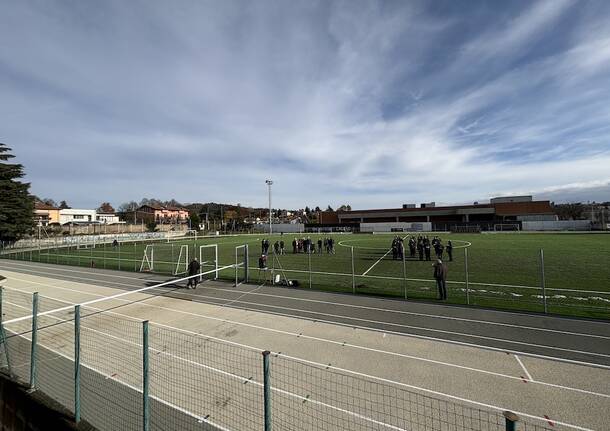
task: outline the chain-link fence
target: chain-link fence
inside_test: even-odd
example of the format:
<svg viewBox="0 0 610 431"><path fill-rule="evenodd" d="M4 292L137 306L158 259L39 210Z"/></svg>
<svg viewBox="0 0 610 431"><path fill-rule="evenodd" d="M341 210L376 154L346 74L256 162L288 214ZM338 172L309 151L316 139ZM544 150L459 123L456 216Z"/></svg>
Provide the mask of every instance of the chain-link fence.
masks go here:
<svg viewBox="0 0 610 431"><path fill-rule="evenodd" d="M188 240L158 243L143 241L74 245L36 249L5 250L1 258L46 263L132 271L145 271L171 275L183 273L190 259L199 258L203 271L223 265L236 264L235 268L217 271L212 278L224 280L239 284L247 280L251 283L283 284L328 291L404 298L412 300L436 300L439 295L437 282L433 276L436 257L433 250L420 256L417 250L413 255L407 246L399 254L388 248L374 247L329 246L321 240L296 247L286 238L282 248L276 248L274 243L267 249L261 249L258 243L241 244L239 240L226 243L204 243ZM518 243L509 248L497 248L490 257L489 252L470 247L455 247L450 255L445 251L442 257L447 270L446 283L449 303L599 318L610 318L610 292L606 290L610 279L610 270L604 250L600 250L599 256L575 252L566 257L566 250L520 248ZM261 255L265 256L264 269L259 268Z"/></svg>
<svg viewBox="0 0 610 431"><path fill-rule="evenodd" d="M52 397L72 413L76 421L85 420L100 430L272 430L421 430L467 430L482 431L523 429L544 430L542 423L532 418L517 418L513 415L423 393L405 385L276 353L266 352L209 336L125 317L95 306L69 306L64 302L38 295L5 288L0 289L3 321L0 325L0 358L3 371Z"/></svg>

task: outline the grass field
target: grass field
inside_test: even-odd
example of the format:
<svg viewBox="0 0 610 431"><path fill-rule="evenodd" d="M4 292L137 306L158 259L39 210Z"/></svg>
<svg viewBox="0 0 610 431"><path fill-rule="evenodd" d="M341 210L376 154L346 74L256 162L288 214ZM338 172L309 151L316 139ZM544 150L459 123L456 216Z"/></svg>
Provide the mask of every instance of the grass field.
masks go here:
<svg viewBox="0 0 610 431"><path fill-rule="evenodd" d="M449 269L448 281L449 297L451 303L544 312L540 249L544 251L544 281L548 312L580 316L610 318L610 234L545 234L504 233L499 234L439 234L444 244L450 238L454 245L454 262L447 262ZM269 236L262 234L203 238L155 243L155 272L171 274L176 267L181 246L188 245L190 256L199 256L199 245L218 244L219 266L235 264L235 246L249 244L250 283L261 284L269 274L259 273L257 263L263 238L269 238L272 246L275 241L283 240L286 244L286 254L269 259L269 267L289 279L298 280L300 287L327 290L399 297L405 297L414 300L431 300L436 298L436 288L432 276L432 262L406 259L406 264L393 260L390 251L392 235L368 235L334 234L336 254L292 254L291 242L295 236L290 234ZM91 249L59 248L39 252L35 250L18 253L11 257L60 264L91 266L92 261L96 267L134 271L139 271L145 248L148 243L123 243L118 249L108 244ZM233 268L220 272L221 279L233 280L235 276ZM465 253L466 247L468 255L468 277L466 276ZM329 235L310 234L312 240ZM212 265L208 263L203 270L211 269ZM352 249L354 258L352 275ZM213 259L210 253L205 260ZM243 269L238 270L243 279Z"/></svg>

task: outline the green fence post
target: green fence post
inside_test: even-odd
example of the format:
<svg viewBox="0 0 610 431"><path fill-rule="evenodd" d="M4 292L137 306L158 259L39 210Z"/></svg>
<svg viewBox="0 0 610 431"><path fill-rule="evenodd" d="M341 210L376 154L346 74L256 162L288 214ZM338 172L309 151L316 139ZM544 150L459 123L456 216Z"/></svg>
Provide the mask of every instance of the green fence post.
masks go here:
<svg viewBox="0 0 610 431"><path fill-rule="evenodd" d="M470 305L469 288L469 283L468 262L468 250L466 246L464 249L464 264L465 276L466 296L467 304Z"/></svg>
<svg viewBox="0 0 610 431"><path fill-rule="evenodd" d="M149 322L144 320L143 325L143 395L143 431L149 431L149 351L148 336Z"/></svg>
<svg viewBox="0 0 610 431"><path fill-rule="evenodd" d="M403 268L404 288L404 299L408 299L407 294L407 270L406 259L406 255L404 247L403 248L403 254L402 252L403 258Z"/></svg>
<svg viewBox="0 0 610 431"><path fill-rule="evenodd" d="M119 241L118 246L118 270L121 270L121 244Z"/></svg>
<svg viewBox="0 0 610 431"><path fill-rule="evenodd" d="M503 414L505 418L505 425L506 431L516 431L516 424L519 419L519 418L515 413L508 411L504 411Z"/></svg>
<svg viewBox="0 0 610 431"><path fill-rule="evenodd" d="M133 259L134 263L134 272L137 272L137 258L136 260L137 252L137 246L135 241L134 243Z"/></svg>
<svg viewBox="0 0 610 431"><path fill-rule="evenodd" d="M31 346L30 369L30 390L34 390L36 382L36 365L37 343L37 325L38 303L38 292L34 292L32 298L33 302L32 309L32 327Z"/></svg>
<svg viewBox="0 0 610 431"><path fill-rule="evenodd" d="M80 389L80 305L75 305L74 312L75 316L74 321L74 388L74 400L75 422L79 423L81 418Z"/></svg>
<svg viewBox="0 0 610 431"><path fill-rule="evenodd" d="M270 363L269 359L270 351L262 351L263 359L264 387L264 431L271 431L272 427L271 422L272 422L271 411L271 395L270 372Z"/></svg>
<svg viewBox="0 0 610 431"><path fill-rule="evenodd" d="M541 280L541 284L543 300L544 312L545 314L548 313L547 302L547 298L545 288L545 280L544 259L544 254L543 249L540 249L540 260Z"/></svg>
<svg viewBox="0 0 610 431"><path fill-rule="evenodd" d="M351 253L351 260L352 280L352 288L354 295L356 292L355 271L354 260L354 247L352 246L350 247Z"/></svg>
<svg viewBox="0 0 610 431"><path fill-rule="evenodd" d="M12 376L12 370L10 361L9 352L6 335L3 324L3 311L2 307L3 299L3 289L0 285L0 338L1 336L0 343L4 349L5 354L7 363L7 367L9 371L9 375Z"/></svg>

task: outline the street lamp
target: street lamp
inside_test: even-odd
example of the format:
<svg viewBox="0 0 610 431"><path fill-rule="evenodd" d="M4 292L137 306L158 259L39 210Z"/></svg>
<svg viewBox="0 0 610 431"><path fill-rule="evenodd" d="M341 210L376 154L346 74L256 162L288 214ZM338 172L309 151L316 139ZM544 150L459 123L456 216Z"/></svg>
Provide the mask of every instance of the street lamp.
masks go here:
<svg viewBox="0 0 610 431"><path fill-rule="evenodd" d="M272 207L271 194L271 187L273 183L273 181L267 178L266 183L268 186L268 190L269 210L269 230L270 236L272 233L272 212L271 205Z"/></svg>

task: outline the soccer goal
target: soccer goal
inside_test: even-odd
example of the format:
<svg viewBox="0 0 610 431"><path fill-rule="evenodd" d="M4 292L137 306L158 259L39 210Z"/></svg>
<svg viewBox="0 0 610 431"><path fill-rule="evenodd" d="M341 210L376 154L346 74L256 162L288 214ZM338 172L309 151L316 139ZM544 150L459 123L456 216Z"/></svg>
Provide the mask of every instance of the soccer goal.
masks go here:
<svg viewBox="0 0 610 431"><path fill-rule="evenodd" d="M199 259L202 273L208 273L207 276L211 279L217 280L219 275L218 256L218 244L211 244L209 245L203 245L199 247ZM200 281L203 281L204 275L200 276Z"/></svg>
<svg viewBox="0 0 610 431"><path fill-rule="evenodd" d="M453 233L481 233L481 226L479 225L452 225L450 231Z"/></svg>
<svg viewBox="0 0 610 431"><path fill-rule="evenodd" d="M145 272L168 273L174 275L179 275L184 274L188 271L189 257L189 245L159 244L150 244L145 247L143 256L141 261L140 272Z"/></svg>
<svg viewBox="0 0 610 431"><path fill-rule="evenodd" d="M247 283L249 278L248 258L249 256L248 245L244 244L235 247L235 262L234 266L235 272L235 285L236 287L243 283Z"/></svg>
<svg viewBox="0 0 610 431"><path fill-rule="evenodd" d="M502 223L498 224L494 224L494 231L520 231L520 225L517 223Z"/></svg>

